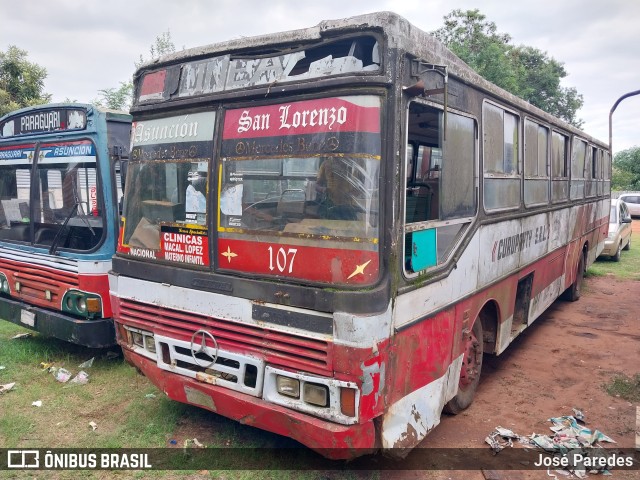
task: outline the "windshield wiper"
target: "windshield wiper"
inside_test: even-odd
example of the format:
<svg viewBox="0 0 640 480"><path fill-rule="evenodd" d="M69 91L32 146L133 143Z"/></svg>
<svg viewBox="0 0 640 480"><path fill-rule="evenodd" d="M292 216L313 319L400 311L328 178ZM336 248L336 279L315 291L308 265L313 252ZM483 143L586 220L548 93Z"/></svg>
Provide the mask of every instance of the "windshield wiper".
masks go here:
<svg viewBox="0 0 640 480"><path fill-rule="evenodd" d="M57 249L59 241L62 235L62 233L65 229L70 219L74 214L80 205L80 201L76 201L70 210L63 223L60 229L56 233L49 251L49 255L54 255Z"/></svg>

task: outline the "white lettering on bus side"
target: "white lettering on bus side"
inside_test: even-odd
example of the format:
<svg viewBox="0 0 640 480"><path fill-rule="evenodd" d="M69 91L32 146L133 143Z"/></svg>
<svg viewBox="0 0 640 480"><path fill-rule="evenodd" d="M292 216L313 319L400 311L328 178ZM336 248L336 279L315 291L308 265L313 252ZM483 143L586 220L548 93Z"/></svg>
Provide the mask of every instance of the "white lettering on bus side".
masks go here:
<svg viewBox="0 0 640 480"><path fill-rule="evenodd" d="M188 137L197 137L198 133L198 121L188 122L183 121L168 125L146 127L144 122L139 122L135 125L133 133L133 143L136 144L152 141L158 141L176 139L182 139Z"/></svg>
<svg viewBox="0 0 640 480"><path fill-rule="evenodd" d="M279 130L286 129L293 129L311 127L326 127L331 131L336 124L341 125L346 123L348 115L348 110L346 106L322 108L308 110L291 110L291 104L279 106ZM242 133L250 131L266 131L270 129L270 113L263 114L251 115L251 110L244 110L239 118L237 132Z"/></svg>
<svg viewBox="0 0 640 480"><path fill-rule="evenodd" d="M253 117L250 116L250 112L246 110L242 112L239 121L238 132L242 133L246 132L250 130L254 131L269 130L269 126L270 114L257 115Z"/></svg>
<svg viewBox="0 0 640 480"><path fill-rule="evenodd" d="M56 147L54 150L54 156L69 156L92 155L92 145L74 145L72 146L66 146Z"/></svg>
<svg viewBox="0 0 640 480"><path fill-rule="evenodd" d="M341 125L347 122L347 108L343 106L338 108L333 107L301 111L297 110L290 114L290 109L291 105L284 105L279 108L280 112L280 129L286 129L311 126L327 126L330 131L336 123Z"/></svg>

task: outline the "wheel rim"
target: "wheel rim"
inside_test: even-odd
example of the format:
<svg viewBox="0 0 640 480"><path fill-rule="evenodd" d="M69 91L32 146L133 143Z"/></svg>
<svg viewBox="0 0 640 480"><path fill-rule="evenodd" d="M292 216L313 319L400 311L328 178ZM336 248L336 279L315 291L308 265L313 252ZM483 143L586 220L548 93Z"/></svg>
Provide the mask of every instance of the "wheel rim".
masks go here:
<svg viewBox="0 0 640 480"><path fill-rule="evenodd" d="M464 390L478 380L482 360L482 351L480 347L480 343L473 330L468 333L465 340L463 360L459 384L460 389Z"/></svg>

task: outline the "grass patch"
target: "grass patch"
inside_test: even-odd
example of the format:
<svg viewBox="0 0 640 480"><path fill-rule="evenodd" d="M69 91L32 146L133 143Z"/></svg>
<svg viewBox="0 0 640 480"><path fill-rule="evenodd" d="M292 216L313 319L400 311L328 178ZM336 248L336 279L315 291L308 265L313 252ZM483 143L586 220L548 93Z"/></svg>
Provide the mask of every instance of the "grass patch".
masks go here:
<svg viewBox="0 0 640 480"><path fill-rule="evenodd" d="M299 448L298 442L214 414L203 409L170 400L143 376L125 362L118 347L95 350L45 337L14 324L0 320L0 367L0 384L16 383L14 388L0 396L0 445L6 448L115 448L165 448L167 465L184 466L184 440L196 438L209 449L246 448L249 456L260 455L261 448ZM109 478L131 479L144 478L191 478L260 479L292 479L360 478L357 473L301 471L247 471L239 470L225 471L209 470L205 472L199 468L195 470L117 471L90 471L83 474L86 478L98 480ZM92 367L84 369L89 375L89 384L73 386L56 381L54 375L41 367L41 362L52 363L57 367L63 367L75 375L80 371L79 364L95 357ZM70 471L40 472L42 478L64 480L77 478L77 472ZM33 478L28 472L11 472L10 478ZM29 337L17 339L10 338L20 333L30 333ZM41 408L31 405L36 400L42 400ZM252 456L248 464L260 463ZM224 455L224 450L217 450L213 455ZM97 424L96 430L91 429L90 422ZM111 358L110 352L118 353L117 358Z"/></svg>
<svg viewBox="0 0 640 480"><path fill-rule="evenodd" d="M182 406L167 399L145 378L124 362L119 349L89 349L50 338L46 338L11 323L0 321L0 367L0 384L16 383L14 388L0 397L0 404L4 414L0 418L0 445L30 448L115 448L126 447L141 448L164 447L183 410ZM82 385L58 382L54 375L40 366L41 362L53 363L55 367L68 369L74 376L82 369L89 374L89 383ZM92 368L81 369L79 365L91 358L95 358ZM15 334L28 332L32 335L26 338L12 339ZM42 401L41 408L31 405L36 400ZM156 398L146 398L147 393L154 393ZM97 424L96 430L91 429L90 422ZM118 353L114 359L108 352Z"/></svg>
<svg viewBox="0 0 640 480"><path fill-rule="evenodd" d="M612 396L619 397L630 402L640 402L640 372L633 377L629 377L623 374L616 375L609 383L604 386L607 393Z"/></svg>
<svg viewBox="0 0 640 480"><path fill-rule="evenodd" d="M623 279L640 280L640 248L639 241L632 236L632 243L629 251L623 250L620 262L615 262L607 257L600 257L591 265L587 271L587 276L615 276Z"/></svg>

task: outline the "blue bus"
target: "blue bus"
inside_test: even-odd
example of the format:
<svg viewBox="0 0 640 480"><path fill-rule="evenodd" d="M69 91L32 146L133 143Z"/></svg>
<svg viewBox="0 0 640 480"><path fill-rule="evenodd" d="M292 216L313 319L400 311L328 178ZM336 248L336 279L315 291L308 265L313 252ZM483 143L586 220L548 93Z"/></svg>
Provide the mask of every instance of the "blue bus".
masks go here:
<svg viewBox="0 0 640 480"><path fill-rule="evenodd" d="M109 299L108 273L117 242L119 223L119 201L122 196L120 181L120 167L128 158L131 118L129 114L85 104L59 103L20 109L0 118L0 318L39 332L43 335L94 348L106 347L116 343Z"/></svg>

